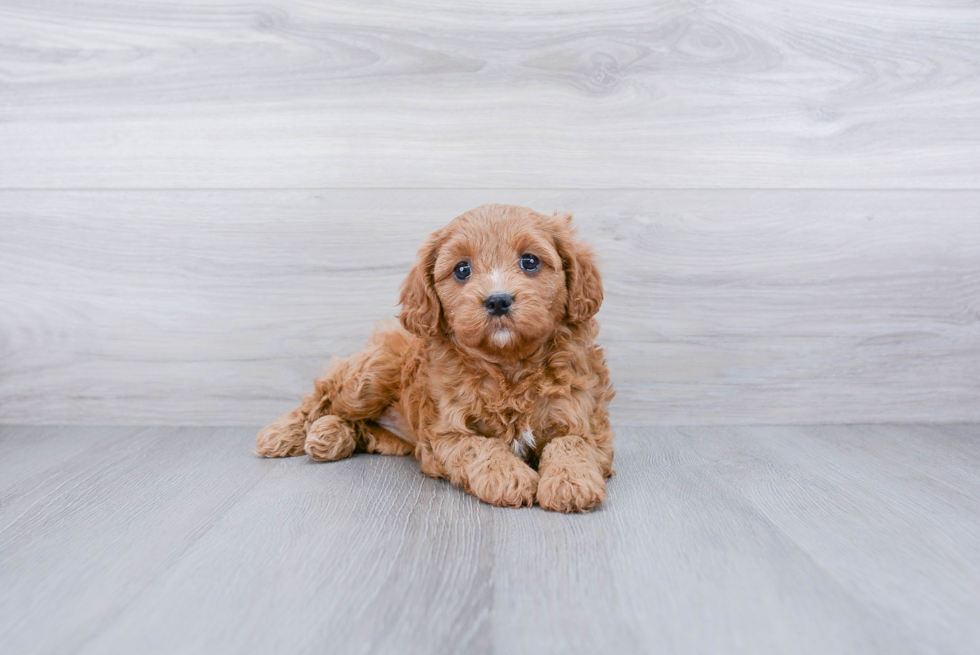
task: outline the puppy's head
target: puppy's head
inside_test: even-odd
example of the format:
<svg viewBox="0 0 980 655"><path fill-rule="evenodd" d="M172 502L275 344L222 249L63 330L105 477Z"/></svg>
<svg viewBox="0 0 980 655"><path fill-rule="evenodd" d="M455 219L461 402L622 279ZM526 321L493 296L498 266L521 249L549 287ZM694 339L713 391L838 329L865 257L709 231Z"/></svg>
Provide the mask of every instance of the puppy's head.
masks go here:
<svg viewBox="0 0 980 655"><path fill-rule="evenodd" d="M520 206L484 205L461 215L444 228L432 234L419 251L418 260L402 286L400 319L405 328L421 337L450 336L467 348L498 354L518 354L531 350L552 336L562 323L575 324L586 322L597 312L603 300L601 278L590 249L574 239L570 216L546 216Z"/></svg>

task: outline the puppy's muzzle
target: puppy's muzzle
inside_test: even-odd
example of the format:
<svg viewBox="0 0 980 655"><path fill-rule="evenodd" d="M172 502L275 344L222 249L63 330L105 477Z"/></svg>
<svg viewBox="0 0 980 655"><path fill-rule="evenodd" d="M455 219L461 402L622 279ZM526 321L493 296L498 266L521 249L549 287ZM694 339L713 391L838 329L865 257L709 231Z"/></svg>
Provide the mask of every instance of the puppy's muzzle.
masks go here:
<svg viewBox="0 0 980 655"><path fill-rule="evenodd" d="M508 313L513 302L513 298L510 294L504 293L495 293L484 299L484 306L489 314L496 317L504 316Z"/></svg>

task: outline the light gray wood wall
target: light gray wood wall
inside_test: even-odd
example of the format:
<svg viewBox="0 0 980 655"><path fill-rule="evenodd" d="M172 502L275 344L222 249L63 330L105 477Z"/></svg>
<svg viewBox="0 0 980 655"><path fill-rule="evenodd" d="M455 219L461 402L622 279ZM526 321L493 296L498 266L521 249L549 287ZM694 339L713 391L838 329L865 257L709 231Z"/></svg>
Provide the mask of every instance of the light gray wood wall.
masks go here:
<svg viewBox="0 0 980 655"><path fill-rule="evenodd" d="M235 0L165 0L158 2L6 0L0 8L4 120L0 124L2 185L17 188L439 187L682 188L729 187L778 188L975 188L980 180L980 77L980 11L973 1L815 0L689 2L473 0L242 2Z"/></svg>
<svg viewBox="0 0 980 655"><path fill-rule="evenodd" d="M726 2L431 3L189 2L158 3L4 2L0 5L0 423L262 424L290 406L331 356L358 349L376 320L394 315L397 288L424 234L483 201L571 211L603 258L608 297L599 321L619 394L613 410L616 423L773 423L980 421L980 9L974 3Z"/></svg>

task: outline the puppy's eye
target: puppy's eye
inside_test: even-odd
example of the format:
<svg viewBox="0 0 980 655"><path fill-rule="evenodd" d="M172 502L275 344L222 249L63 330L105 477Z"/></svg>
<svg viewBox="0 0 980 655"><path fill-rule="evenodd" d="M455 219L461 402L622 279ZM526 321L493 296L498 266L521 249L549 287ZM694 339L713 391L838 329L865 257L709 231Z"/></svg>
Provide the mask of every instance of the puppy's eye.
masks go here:
<svg viewBox="0 0 980 655"><path fill-rule="evenodd" d="M464 281L470 277L472 272L470 264L466 261L462 261L457 263L453 270L453 275L457 281Z"/></svg>
<svg viewBox="0 0 980 655"><path fill-rule="evenodd" d="M520 265L522 269L528 272L536 272L540 267L540 260L535 255L529 254L522 254L520 261Z"/></svg>

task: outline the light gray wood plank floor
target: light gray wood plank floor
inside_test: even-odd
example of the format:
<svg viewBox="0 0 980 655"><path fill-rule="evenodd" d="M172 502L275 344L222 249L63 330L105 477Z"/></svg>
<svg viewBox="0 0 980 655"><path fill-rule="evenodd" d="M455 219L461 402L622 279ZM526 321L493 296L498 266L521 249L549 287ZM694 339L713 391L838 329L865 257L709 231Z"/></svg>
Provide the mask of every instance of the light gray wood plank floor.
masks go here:
<svg viewBox="0 0 980 655"><path fill-rule="evenodd" d="M10 653L376 653L708 652L721 653L974 653L980 631L980 424L940 426L682 427L619 428L616 476L610 481L607 503L591 514L574 516L488 507L445 483L423 477L411 459L361 455L335 464L317 464L305 458L262 460L251 454L253 431L245 428L0 427L0 641Z"/></svg>

